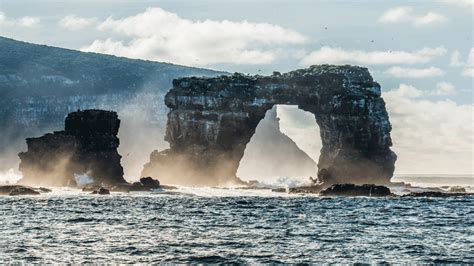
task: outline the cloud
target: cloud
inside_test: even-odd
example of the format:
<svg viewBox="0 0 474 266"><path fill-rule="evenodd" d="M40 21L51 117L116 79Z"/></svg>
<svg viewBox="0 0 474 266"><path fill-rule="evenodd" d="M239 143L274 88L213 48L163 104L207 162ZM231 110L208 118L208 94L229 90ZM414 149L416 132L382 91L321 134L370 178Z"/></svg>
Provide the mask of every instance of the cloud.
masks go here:
<svg viewBox="0 0 474 266"><path fill-rule="evenodd" d="M456 51L453 52L451 56L450 62L450 66L462 66L463 64L460 59L460 52L456 50Z"/></svg>
<svg viewBox="0 0 474 266"><path fill-rule="evenodd" d="M451 54L450 66L457 67L462 67L464 68L461 73L461 75L468 77L474 77L474 48L471 48L467 57L466 61L464 61L460 59L461 55L460 55L459 51L454 51L452 55Z"/></svg>
<svg viewBox="0 0 474 266"><path fill-rule="evenodd" d="M409 98L417 98L423 95L423 91L418 89L413 86L405 84L400 84L399 88L390 92L391 94L389 95L393 95L398 97Z"/></svg>
<svg viewBox="0 0 474 266"><path fill-rule="evenodd" d="M462 73L463 76L470 77L474 77L474 68L470 67L471 68L465 68Z"/></svg>
<svg viewBox="0 0 474 266"><path fill-rule="evenodd" d="M99 25L97 29L107 32L113 32L125 38L119 40L111 38L96 40L88 46L82 48L82 50L138 58L201 66L221 63L244 64L268 64L275 60L277 47L292 44L301 44L306 41L306 37L295 31L267 23L255 23L244 21L236 22L225 20L220 21L214 20L194 21L182 18L175 14L159 8L148 8L145 12L132 16L120 19L108 18Z"/></svg>
<svg viewBox="0 0 474 266"><path fill-rule="evenodd" d="M98 18L89 18L79 17L75 15L67 15L59 21L59 25L64 28L72 30L77 30L92 26L98 22Z"/></svg>
<svg viewBox="0 0 474 266"><path fill-rule="evenodd" d="M17 23L19 26L28 27L33 27L39 24L40 23L40 19L36 17L25 16L25 17L20 18L17 22Z"/></svg>
<svg viewBox="0 0 474 266"><path fill-rule="evenodd" d="M427 47L413 52L401 51L370 51L370 52L358 50L345 50L341 48L334 48L325 46L317 50L312 52L301 60L301 64L305 65L316 64L322 64L327 63L331 64L342 63L353 63L369 65L396 64L413 64L430 62L435 57L443 55L448 51L442 46L431 48Z"/></svg>
<svg viewBox="0 0 474 266"><path fill-rule="evenodd" d="M380 17L378 21L381 23L409 23L416 27L420 27L434 24L441 23L447 21L446 17L438 13L433 12L429 12L424 15L413 15L413 8L405 6L400 6L398 7L392 8L388 10L383 14Z"/></svg>
<svg viewBox="0 0 474 266"><path fill-rule="evenodd" d="M436 89L437 87L436 94L439 95L447 95L454 94L456 93L456 89L455 89L454 85L448 82L439 82L438 84L437 82Z"/></svg>
<svg viewBox="0 0 474 266"><path fill-rule="evenodd" d="M0 26L4 25L6 23L7 19L4 13L0 11Z"/></svg>
<svg viewBox="0 0 474 266"><path fill-rule="evenodd" d="M17 19L12 19L7 17L4 13L0 11L0 26L15 27L15 26L24 27L29 27L27 28L35 27L39 25L41 21L40 18L36 17L28 16L21 17Z"/></svg>
<svg viewBox="0 0 474 266"><path fill-rule="evenodd" d="M440 69L435 67L423 68L409 68L395 67L391 67L384 73L386 73L394 77L403 78L420 78L433 77L440 76L444 75L444 71Z"/></svg>
<svg viewBox="0 0 474 266"><path fill-rule="evenodd" d="M411 85L404 84L400 84L399 87L395 90L390 91L390 95L393 95L398 97L407 98L419 98L423 96L446 95L455 94L456 92L454 85L448 82L440 82L436 84L436 89L432 90L422 90L415 87Z"/></svg>
<svg viewBox="0 0 474 266"><path fill-rule="evenodd" d="M472 174L472 165L473 157L472 153L474 140L473 115L473 105L461 105L449 100L431 101L419 98L424 92L410 85L401 84L399 88L383 93L389 115L393 128L392 132L393 148L398 155L396 166L396 173L415 174L427 174L431 173L444 174ZM437 88L447 88L446 84L440 83Z"/></svg>

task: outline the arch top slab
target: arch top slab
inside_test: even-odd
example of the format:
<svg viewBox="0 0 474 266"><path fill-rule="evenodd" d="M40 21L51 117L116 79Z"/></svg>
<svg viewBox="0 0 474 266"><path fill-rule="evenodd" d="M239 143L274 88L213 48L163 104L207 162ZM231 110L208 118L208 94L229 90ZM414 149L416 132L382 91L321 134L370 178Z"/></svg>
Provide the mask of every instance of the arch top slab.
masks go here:
<svg viewBox="0 0 474 266"><path fill-rule="evenodd" d="M391 127L381 94L380 85L373 80L367 68L352 66L319 65L282 74L275 72L270 76L250 76L237 73L232 75L211 78L197 77L182 78L173 80L173 88L166 94L165 103L170 108L167 125L165 140L170 143L170 149L161 152L155 151L150 157L150 162L145 165L142 175L153 176L167 183L190 185L226 185L237 184L241 182L235 175L247 144L250 140L260 120L264 118L266 112L276 104L297 105L300 109L313 113L320 128L320 136L323 145L318 164L318 179L326 184L339 183L388 183L393 174L396 155L390 148L392 144L390 135Z"/></svg>

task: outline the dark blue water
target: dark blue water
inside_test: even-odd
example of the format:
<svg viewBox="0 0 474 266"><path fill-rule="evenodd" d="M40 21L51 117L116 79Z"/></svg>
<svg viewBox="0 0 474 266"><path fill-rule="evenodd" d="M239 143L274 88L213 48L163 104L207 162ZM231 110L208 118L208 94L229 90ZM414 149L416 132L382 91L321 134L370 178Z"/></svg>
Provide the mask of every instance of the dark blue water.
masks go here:
<svg viewBox="0 0 474 266"><path fill-rule="evenodd" d="M170 195L153 193L121 194L106 196L95 196L78 193L55 194L47 196L18 197L0 196L0 263L22 262L33 263L106 263L200 262L205 263L246 262L250 263L295 262L358 262L375 263L390 262L394 263L411 262L429 263L434 262L452 263L457 262L474 263L474 197L444 198L440 199L420 198L323 198L304 196L279 196L266 191L256 195L242 190L240 195L209 196L179 193Z"/></svg>

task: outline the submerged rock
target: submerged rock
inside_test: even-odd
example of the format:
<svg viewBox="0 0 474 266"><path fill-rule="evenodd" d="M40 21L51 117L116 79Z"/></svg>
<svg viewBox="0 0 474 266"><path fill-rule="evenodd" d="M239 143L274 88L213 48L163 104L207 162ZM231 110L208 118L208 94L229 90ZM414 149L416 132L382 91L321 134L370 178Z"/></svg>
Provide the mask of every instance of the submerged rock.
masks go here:
<svg viewBox="0 0 474 266"><path fill-rule="evenodd" d="M113 192L125 192L127 193L133 191L149 191L155 189L175 189L175 187L161 185L159 181L150 177L142 177L139 182L135 182L131 184L129 183L119 183L111 185L104 184L98 183L91 183L86 185L82 187L82 192L92 192L100 190L100 188L105 188Z"/></svg>
<svg viewBox="0 0 474 266"><path fill-rule="evenodd" d="M390 148L392 144L390 134L391 128L384 102L381 96L380 85L374 81L366 68L351 66L338 66L322 65L271 76L249 76L238 74L213 78L182 78L173 80L173 88L166 94L165 103L170 109L167 125L165 140L170 143L170 149L159 152L155 150L150 156L150 162L143 167L142 176L159 177L162 182L174 184L219 186L224 185L245 185L236 175L240 160L258 124L265 116L266 112L278 104L297 105L300 109L313 113L320 130L320 135L323 145L318 164L318 182L327 184L344 183L364 184L368 183L381 184L389 183L394 171L396 156Z"/></svg>
<svg viewBox="0 0 474 266"><path fill-rule="evenodd" d="M120 122L115 112L99 110L87 110L70 113L65 119L65 131L58 131L36 138L27 138L27 144L28 150L19 154L21 161L19 168L24 177L18 183L23 184L50 186L65 186L76 187L76 182L74 176L77 174L86 173L97 183L109 184L126 183L123 177L123 169L120 163L121 157L117 151L119 144L118 133Z"/></svg>
<svg viewBox="0 0 474 266"><path fill-rule="evenodd" d="M466 189L464 187L458 186L451 186L453 187L449 187L449 192L454 193L466 193Z"/></svg>
<svg viewBox="0 0 474 266"><path fill-rule="evenodd" d="M38 195L41 193L37 191L34 188L25 186L17 185L3 185L5 186L0 186L0 195L8 195L12 196L23 195Z"/></svg>
<svg viewBox="0 0 474 266"><path fill-rule="evenodd" d="M99 189L92 192L91 194L106 195L110 194L110 191L107 189L102 187L100 188Z"/></svg>
<svg viewBox="0 0 474 266"><path fill-rule="evenodd" d="M91 184L87 184L82 187L82 191L85 192L91 192L99 190L102 186L100 184L90 183Z"/></svg>
<svg viewBox="0 0 474 266"><path fill-rule="evenodd" d="M289 188L288 192L291 193L296 193L313 194L317 194L324 188L321 186L311 185L313 186L305 186L293 187Z"/></svg>
<svg viewBox="0 0 474 266"><path fill-rule="evenodd" d="M39 187L38 190L42 193L48 193L52 192L52 190L48 188L43 187Z"/></svg>
<svg viewBox="0 0 474 266"><path fill-rule="evenodd" d="M320 192L320 195L325 196L357 196L378 197L382 197L391 196L391 192L389 188L384 186L380 186L371 184L358 185L352 184L336 184Z"/></svg>

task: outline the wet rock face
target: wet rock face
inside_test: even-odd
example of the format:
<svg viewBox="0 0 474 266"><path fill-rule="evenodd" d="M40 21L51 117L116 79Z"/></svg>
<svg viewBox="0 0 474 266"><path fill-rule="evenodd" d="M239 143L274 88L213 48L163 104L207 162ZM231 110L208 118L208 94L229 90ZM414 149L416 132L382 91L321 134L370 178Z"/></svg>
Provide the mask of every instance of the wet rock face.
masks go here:
<svg viewBox="0 0 474 266"><path fill-rule="evenodd" d="M160 152L153 152L141 175L159 177L162 182L171 183L221 185L239 182L236 172L246 146L266 112L277 104L297 105L300 109L313 113L320 128L320 136L323 146L318 165L318 178L321 183L352 183L356 184L375 183L388 183L393 174L396 155L389 149L392 144L390 136L391 127L380 90L380 85L374 81L366 68L351 66L336 66L322 65L294 71L283 74L275 73L271 76L247 76L239 74L214 78L181 78L173 81L173 87L166 96L165 102L170 109L165 140L170 143L170 149Z"/></svg>
<svg viewBox="0 0 474 266"><path fill-rule="evenodd" d="M120 121L115 112L96 110L87 110L70 113L66 118L65 130L47 134L41 137L27 139L28 151L18 154L21 160L20 167L23 177L18 183L51 186L76 186L75 175L80 174L88 174L97 183L109 184L126 183L123 177L123 169L120 163L121 156L116 152L120 142L117 137Z"/></svg>
<svg viewBox="0 0 474 266"><path fill-rule="evenodd" d="M345 184L336 184L320 192L320 195L325 196L348 196L353 197L357 196L376 197L382 197L391 196L391 192L389 188L384 186L380 186L368 184L363 185Z"/></svg>

